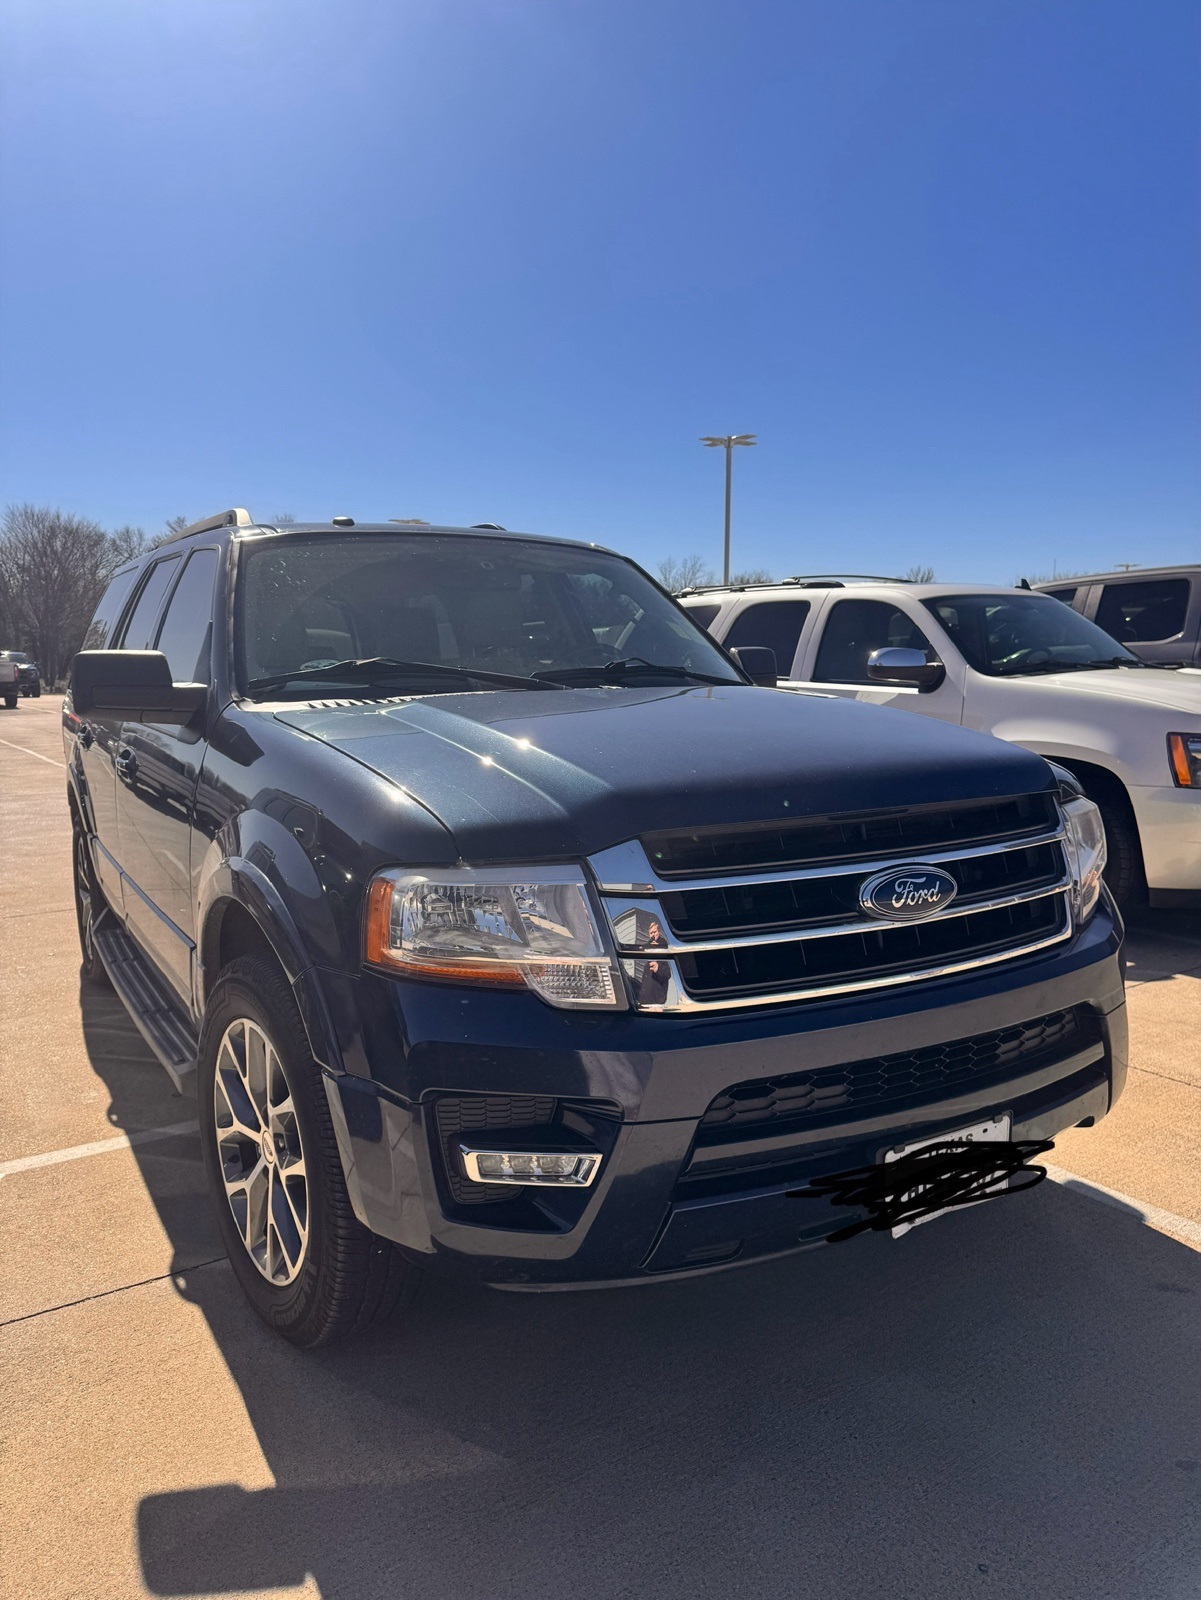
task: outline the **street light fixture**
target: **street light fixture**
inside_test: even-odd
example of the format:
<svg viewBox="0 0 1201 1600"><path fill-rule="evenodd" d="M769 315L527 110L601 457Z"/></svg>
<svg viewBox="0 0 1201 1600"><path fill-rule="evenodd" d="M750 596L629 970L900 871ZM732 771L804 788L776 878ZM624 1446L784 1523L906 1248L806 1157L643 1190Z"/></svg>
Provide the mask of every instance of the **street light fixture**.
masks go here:
<svg viewBox="0 0 1201 1600"><path fill-rule="evenodd" d="M731 487L732 483L732 448L736 446L752 446L757 442L754 433L725 436L703 436L700 442L707 447L713 448L722 447L726 451L725 480L724 554L723 561L723 583L728 585L730 578Z"/></svg>

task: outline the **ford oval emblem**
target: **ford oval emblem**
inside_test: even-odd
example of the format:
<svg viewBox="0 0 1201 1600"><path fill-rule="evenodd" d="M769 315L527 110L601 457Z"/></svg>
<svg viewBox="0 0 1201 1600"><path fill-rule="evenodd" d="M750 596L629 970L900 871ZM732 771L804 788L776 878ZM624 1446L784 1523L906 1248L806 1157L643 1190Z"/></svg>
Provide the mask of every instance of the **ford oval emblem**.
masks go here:
<svg viewBox="0 0 1201 1600"><path fill-rule="evenodd" d="M863 882L859 891L859 902L862 910L876 917L891 921L906 922L927 918L945 909L956 897L958 890L956 880L947 872L932 866L911 865L890 868L875 874Z"/></svg>

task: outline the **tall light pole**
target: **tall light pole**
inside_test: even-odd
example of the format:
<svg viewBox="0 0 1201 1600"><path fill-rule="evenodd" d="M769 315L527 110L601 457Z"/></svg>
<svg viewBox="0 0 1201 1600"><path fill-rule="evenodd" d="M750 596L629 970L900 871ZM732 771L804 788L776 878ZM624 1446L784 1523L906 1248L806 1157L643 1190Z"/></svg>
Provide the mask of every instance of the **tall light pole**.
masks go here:
<svg viewBox="0 0 1201 1600"><path fill-rule="evenodd" d="M726 453L725 470L725 506L724 529L723 583L728 584L730 580L732 459L732 448L736 446L752 446L757 442L754 434L724 436L705 436L701 438L702 445L712 448L723 447Z"/></svg>

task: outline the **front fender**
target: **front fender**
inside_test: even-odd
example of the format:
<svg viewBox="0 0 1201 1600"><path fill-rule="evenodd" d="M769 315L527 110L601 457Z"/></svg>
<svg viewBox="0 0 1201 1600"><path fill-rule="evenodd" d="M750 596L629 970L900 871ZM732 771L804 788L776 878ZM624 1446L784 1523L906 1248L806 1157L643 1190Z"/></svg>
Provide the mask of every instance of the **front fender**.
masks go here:
<svg viewBox="0 0 1201 1600"><path fill-rule="evenodd" d="M199 934L195 984L197 1015L202 1015L210 989L218 974L222 924L229 907L236 905L248 914L273 951L292 988L314 1059L328 1072L341 1073L345 1068L319 971L298 926L277 886L257 863L237 856L224 860L210 871L201 890L198 921Z"/></svg>

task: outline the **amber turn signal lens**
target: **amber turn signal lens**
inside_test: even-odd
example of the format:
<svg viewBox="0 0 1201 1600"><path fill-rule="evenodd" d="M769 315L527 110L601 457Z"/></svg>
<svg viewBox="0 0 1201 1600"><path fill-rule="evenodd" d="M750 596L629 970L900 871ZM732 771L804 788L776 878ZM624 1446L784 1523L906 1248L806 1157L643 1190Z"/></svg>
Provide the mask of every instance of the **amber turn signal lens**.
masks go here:
<svg viewBox="0 0 1201 1600"><path fill-rule="evenodd" d="M1201 763L1201 736L1172 733L1167 736L1174 783L1181 787L1199 787L1197 768Z"/></svg>

